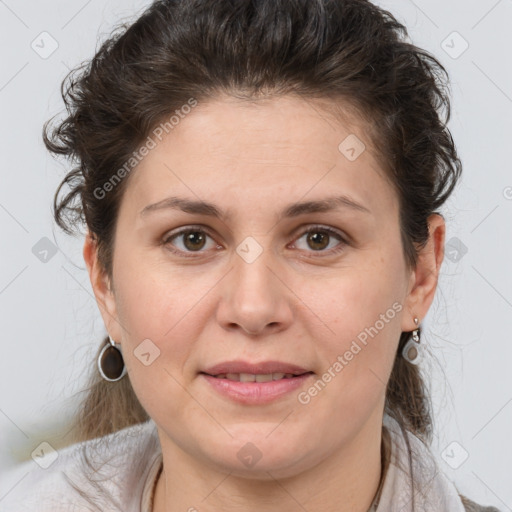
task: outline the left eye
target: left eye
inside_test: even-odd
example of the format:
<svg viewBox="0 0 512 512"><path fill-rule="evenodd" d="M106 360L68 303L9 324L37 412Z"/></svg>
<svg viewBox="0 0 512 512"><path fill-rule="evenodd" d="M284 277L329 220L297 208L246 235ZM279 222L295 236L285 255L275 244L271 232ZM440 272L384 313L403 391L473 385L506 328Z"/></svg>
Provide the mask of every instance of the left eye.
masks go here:
<svg viewBox="0 0 512 512"><path fill-rule="evenodd" d="M311 228L300 236L297 240L299 241L305 237L306 243L310 249L316 252L328 252L325 250L334 248L331 244L333 238L336 238L340 242L344 242L343 236L331 229L323 227L314 227L316 228ZM293 245L298 245L297 242ZM335 243L334 247L336 247Z"/></svg>

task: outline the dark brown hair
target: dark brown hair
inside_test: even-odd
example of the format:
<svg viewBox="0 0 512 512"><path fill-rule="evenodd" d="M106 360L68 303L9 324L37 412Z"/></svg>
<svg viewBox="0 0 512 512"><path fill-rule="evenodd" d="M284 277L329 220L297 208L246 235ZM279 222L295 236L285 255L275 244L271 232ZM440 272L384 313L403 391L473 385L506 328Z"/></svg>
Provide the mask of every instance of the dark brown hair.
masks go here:
<svg viewBox="0 0 512 512"><path fill-rule="evenodd" d="M333 107L338 103L353 107L367 124L373 147L377 149L389 179L399 198L401 235L405 260L409 268L415 268L418 252L429 238L428 217L439 210L451 193L461 173L461 165L447 123L450 117L447 72L435 57L409 42L406 28L388 12L364 0L169 0L154 2L132 25L121 25L99 49L93 59L70 73L61 86L67 116L54 126L50 120L44 125L44 141L49 151L69 158L75 165L61 183L54 197L54 211L56 223L69 234L83 221L98 244L98 258L107 275L112 279L112 258L115 226L119 205L130 174L103 196L97 192L133 155L155 127L192 99L201 103L225 94L248 100L291 94L305 99L322 99ZM148 419L127 378L114 384L102 380L93 362L90 386L77 420L77 441L100 436ZM419 368L406 362L399 354L411 333L403 332L386 394L386 410L405 428L424 439L430 439L432 424L429 396Z"/></svg>

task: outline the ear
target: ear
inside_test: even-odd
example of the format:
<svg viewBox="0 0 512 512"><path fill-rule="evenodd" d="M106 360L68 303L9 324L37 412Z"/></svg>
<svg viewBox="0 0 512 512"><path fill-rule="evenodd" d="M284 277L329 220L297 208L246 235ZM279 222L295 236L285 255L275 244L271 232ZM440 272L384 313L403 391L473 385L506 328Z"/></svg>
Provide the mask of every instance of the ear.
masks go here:
<svg viewBox="0 0 512 512"><path fill-rule="evenodd" d="M103 268L98 261L97 247L97 243L89 231L86 236L83 251L83 255L87 268L92 288L106 328L109 334L116 343L120 343L122 330L118 320L117 310L114 293L111 282Z"/></svg>
<svg viewBox="0 0 512 512"><path fill-rule="evenodd" d="M402 331L410 332L416 328L413 317L417 317L420 321L425 318L434 298L437 287L439 273L444 257L444 253L445 233L446 229L445 222L442 216L438 214L433 214L428 218L429 230L429 238L427 243L423 249L419 252L416 268L412 270L409 283L408 294L405 300L405 309L411 313L402 317Z"/></svg>

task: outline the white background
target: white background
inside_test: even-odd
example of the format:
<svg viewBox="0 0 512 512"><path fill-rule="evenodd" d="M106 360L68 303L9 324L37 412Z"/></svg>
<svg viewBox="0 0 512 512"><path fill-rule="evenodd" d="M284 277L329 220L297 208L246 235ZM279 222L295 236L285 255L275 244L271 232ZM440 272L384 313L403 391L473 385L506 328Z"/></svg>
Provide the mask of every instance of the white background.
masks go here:
<svg viewBox="0 0 512 512"><path fill-rule="evenodd" d="M447 242L456 237L468 250L457 262L445 258L436 300L425 321L424 338L436 360L431 365L434 394L436 434L434 449L447 475L454 480L460 490L476 500L506 510L512 510L511 462L512 450L509 435L512 417L512 339L512 174L510 165L512 98L511 50L512 0L488 0L392 0L376 2L394 13L408 28L412 41L437 56L449 71L452 81L453 113L449 124L464 166L463 179L443 212L448 223ZM0 223L1 231L0 302L2 333L0 368L0 472L29 456L42 440L57 448L65 444L67 425L92 355L105 332L89 283L81 253L83 240L67 237L54 226L50 209L55 189L68 168L47 155L41 137L43 122L61 111L60 84L67 71L92 56L97 45L118 21L133 19L148 3L134 0L45 1L0 0L0 108L1 150ZM45 60L30 47L45 30L58 42L58 49ZM42 237L48 237L60 250L44 264L31 250ZM470 456L456 469L450 468L442 455L454 466L460 464L466 451ZM455 31L470 45L459 57L464 42ZM456 256L450 241L446 255Z"/></svg>

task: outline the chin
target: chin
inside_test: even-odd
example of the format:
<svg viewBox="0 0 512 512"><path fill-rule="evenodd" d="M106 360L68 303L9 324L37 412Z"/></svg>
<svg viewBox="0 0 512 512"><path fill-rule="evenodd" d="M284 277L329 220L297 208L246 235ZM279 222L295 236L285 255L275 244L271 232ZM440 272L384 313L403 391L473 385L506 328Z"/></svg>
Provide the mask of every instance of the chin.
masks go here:
<svg viewBox="0 0 512 512"><path fill-rule="evenodd" d="M304 443L298 438L296 443L292 442L288 435L286 446L279 440L271 440L267 435L277 426L274 422L271 429L266 423L263 429L256 429L258 434L244 436L243 441L235 435L228 445L218 445L218 449L213 453L205 454L212 466L221 471L230 473L235 476L260 480L269 480L273 478L285 478L294 476L307 468L307 452L301 453L299 449L304 450ZM264 435L259 431L264 429Z"/></svg>

